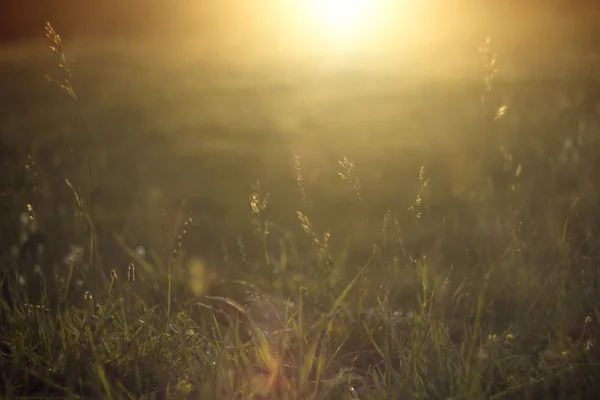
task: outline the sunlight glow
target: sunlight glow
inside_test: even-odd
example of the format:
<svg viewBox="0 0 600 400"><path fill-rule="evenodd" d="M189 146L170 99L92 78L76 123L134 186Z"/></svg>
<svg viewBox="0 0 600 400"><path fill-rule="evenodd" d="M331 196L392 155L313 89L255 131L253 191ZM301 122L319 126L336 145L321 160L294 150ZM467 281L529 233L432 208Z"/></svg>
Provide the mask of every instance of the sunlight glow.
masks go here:
<svg viewBox="0 0 600 400"><path fill-rule="evenodd" d="M418 2L406 0L295 0L290 4L294 4L295 13L300 23L299 27L305 39L310 39L315 47L334 52L352 53L359 52L363 49L372 49L379 46L383 43L394 43L399 40L405 42L414 36L415 24L419 24L417 14Z"/></svg>
<svg viewBox="0 0 600 400"><path fill-rule="evenodd" d="M312 0L312 12L314 12L316 19L326 31L336 36L351 34L363 28L367 22L373 7L373 0Z"/></svg>

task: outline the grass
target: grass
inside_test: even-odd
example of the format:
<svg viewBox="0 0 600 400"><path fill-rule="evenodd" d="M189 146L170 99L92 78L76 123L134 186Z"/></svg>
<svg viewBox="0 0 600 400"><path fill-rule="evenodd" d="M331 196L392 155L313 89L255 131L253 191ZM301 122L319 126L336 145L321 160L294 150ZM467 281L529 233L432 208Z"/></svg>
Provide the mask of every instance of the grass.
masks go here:
<svg viewBox="0 0 600 400"><path fill-rule="evenodd" d="M6 398L79 397L103 398L310 399L455 399L592 398L598 391L599 253L596 245L598 124L593 96L571 97L571 104L545 112L541 121L513 91L508 106L495 67L497 60L490 41L485 43L479 96L472 102L481 108L472 117L472 148L455 145L444 158L433 155L401 164L391 156L371 167L358 151L324 167L325 176L310 177L302 154L291 159L288 180L260 179L240 199L216 198L229 206L223 211L237 221L224 227L211 223L211 213L186 202L169 205L148 220L160 221L138 231L151 245L137 248L131 234L110 231L110 212L92 212L91 203L102 204L92 151L73 163L87 168L89 173L60 176L40 168L34 157L28 158L22 185L6 185L3 198L2 299L0 306L0 391ZM66 74L55 80L75 103L82 127L81 148L93 149L97 139L85 130L88 125L70 67L56 34L49 25L48 34ZM371 183L364 176L386 163L391 179L402 174L402 189L382 180Z"/></svg>

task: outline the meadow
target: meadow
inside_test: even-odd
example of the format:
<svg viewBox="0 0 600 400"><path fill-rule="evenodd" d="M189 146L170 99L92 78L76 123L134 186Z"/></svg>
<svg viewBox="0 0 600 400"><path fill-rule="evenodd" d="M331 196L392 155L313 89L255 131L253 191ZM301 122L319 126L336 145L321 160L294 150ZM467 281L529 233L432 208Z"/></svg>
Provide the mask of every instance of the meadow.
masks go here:
<svg viewBox="0 0 600 400"><path fill-rule="evenodd" d="M600 392L598 337L600 286L598 235L600 96L596 54L565 46L515 50L482 39L481 46L412 48L399 55L329 56L286 58L263 54L234 57L235 51L194 50L187 44L94 42L58 43L51 29L48 41L0 50L2 194L0 340L0 392L5 398L381 399L592 399ZM77 60L73 67L63 55Z"/></svg>

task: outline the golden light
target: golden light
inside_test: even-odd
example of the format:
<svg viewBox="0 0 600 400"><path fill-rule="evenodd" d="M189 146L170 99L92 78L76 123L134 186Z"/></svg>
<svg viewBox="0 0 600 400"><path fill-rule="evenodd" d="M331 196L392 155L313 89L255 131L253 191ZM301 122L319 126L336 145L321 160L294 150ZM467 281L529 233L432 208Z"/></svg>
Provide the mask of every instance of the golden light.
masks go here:
<svg viewBox="0 0 600 400"><path fill-rule="evenodd" d="M345 56L354 58L387 52L394 53L397 47L412 45L439 28L443 21L441 17L432 18L424 13L431 1L401 0L255 0L251 2L241 2L234 0L220 0L221 10L223 21L215 26L223 27L218 36L222 40L227 40L280 58L285 54L306 54L324 56L320 60L347 62Z"/></svg>
<svg viewBox="0 0 600 400"><path fill-rule="evenodd" d="M372 50L385 42L389 43L398 40L399 36L403 42L410 39L408 33L412 32L417 19L416 10L420 2L405 0L292 0L288 5L290 14L295 16L301 37L307 46L312 46L312 51L317 48L336 53L360 53L362 49Z"/></svg>
<svg viewBox="0 0 600 400"><path fill-rule="evenodd" d="M351 35L358 32L367 25L373 7L374 0L311 0L310 5L316 21L324 31L335 36L342 36Z"/></svg>

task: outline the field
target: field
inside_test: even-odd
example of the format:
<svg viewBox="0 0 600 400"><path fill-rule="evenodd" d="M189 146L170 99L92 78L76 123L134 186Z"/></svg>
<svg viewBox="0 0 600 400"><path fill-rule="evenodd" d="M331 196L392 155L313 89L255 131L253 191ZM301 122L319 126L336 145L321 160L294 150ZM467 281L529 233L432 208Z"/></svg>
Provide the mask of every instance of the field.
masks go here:
<svg viewBox="0 0 600 400"><path fill-rule="evenodd" d="M402 54L326 55L280 59L272 55L190 49L190 43L69 42L63 50L77 62L66 74L45 42L0 49L2 200L1 252L3 296L0 313L0 393L7 397L167 398L456 399L594 398L600 389L598 335L600 288L598 202L600 179L600 93L598 55L571 47L508 48L494 42L459 49L440 46L406 49ZM76 101L44 74L72 84Z"/></svg>

